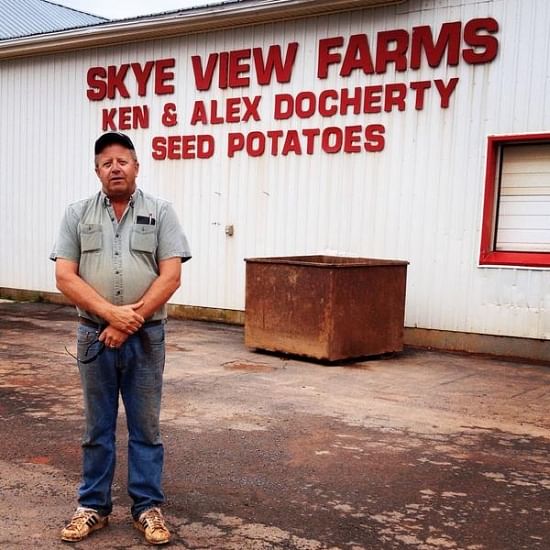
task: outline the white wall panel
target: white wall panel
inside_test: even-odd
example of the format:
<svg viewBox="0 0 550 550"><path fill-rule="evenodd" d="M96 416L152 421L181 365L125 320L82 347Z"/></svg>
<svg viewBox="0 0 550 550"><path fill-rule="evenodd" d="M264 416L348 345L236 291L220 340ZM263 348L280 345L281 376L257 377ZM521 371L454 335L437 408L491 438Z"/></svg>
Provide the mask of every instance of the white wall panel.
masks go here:
<svg viewBox="0 0 550 550"><path fill-rule="evenodd" d="M93 172L92 143L101 130L101 109L111 106L148 104L151 111L151 127L128 132L134 140L141 160L140 186L173 201L190 240L195 258L184 266L184 284L173 299L178 303L229 309L244 308L244 257L305 254L323 252L409 260L406 325L414 327L539 338L550 338L550 270L478 267L487 135L549 131L550 103L546 101L550 79L550 8L546 0L428 0L408 2L397 6L109 48L0 63L2 145L0 149L0 201L8 230L0 233L0 245L5 261L0 269L0 286L54 291L53 266L46 260L65 204L92 193L98 186ZM493 62L483 65L442 66L367 76L356 73L343 80L332 71L328 80L315 79L318 39L330 36L367 33L373 41L377 31L431 24L436 32L444 22L489 16L499 21L499 54ZM214 136L218 147L223 149L228 131L317 128L373 123L385 124L386 145L381 153L293 155L228 158L221 149L211 160L153 160L150 155L152 136L208 132ZM441 79L460 78L448 109L440 109L433 84L421 112L410 105L402 112L274 121L271 115L274 94L412 81ZM208 53L280 44L284 47L293 40L300 44L291 83L223 90L214 85L208 92L195 91L190 58L199 53L205 62ZM86 98L86 72L90 66L152 60L175 57L175 95L138 97L90 102ZM218 100L244 95L261 95L262 121L192 127L188 122L195 99ZM179 124L168 129L159 122L163 106L169 100L177 104ZM234 225L234 237L225 236L225 226Z"/></svg>

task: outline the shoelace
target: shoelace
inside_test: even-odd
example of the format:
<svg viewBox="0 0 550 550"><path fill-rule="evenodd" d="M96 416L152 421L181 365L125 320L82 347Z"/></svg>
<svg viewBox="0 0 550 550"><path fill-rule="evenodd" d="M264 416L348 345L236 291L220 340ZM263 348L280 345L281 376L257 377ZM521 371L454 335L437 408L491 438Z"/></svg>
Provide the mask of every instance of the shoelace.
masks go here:
<svg viewBox="0 0 550 550"><path fill-rule="evenodd" d="M84 525L88 525L90 521L95 519L94 512L86 510L80 510L74 515L68 527L69 528L79 529ZM92 521L92 525L98 521Z"/></svg>
<svg viewBox="0 0 550 550"><path fill-rule="evenodd" d="M164 530L166 529L164 523L163 519L159 512L155 510L145 515L142 520L143 527L149 527L153 531L159 529Z"/></svg>

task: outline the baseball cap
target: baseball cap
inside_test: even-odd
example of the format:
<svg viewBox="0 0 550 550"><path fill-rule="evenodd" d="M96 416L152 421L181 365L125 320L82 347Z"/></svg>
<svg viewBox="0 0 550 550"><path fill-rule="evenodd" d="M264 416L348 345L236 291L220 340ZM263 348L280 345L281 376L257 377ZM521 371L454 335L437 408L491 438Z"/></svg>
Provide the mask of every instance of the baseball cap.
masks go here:
<svg viewBox="0 0 550 550"><path fill-rule="evenodd" d="M114 144L118 144L130 150L136 150L130 138L126 135L122 133L118 132L109 132L102 135L96 140L94 150L96 155L100 154L106 147Z"/></svg>

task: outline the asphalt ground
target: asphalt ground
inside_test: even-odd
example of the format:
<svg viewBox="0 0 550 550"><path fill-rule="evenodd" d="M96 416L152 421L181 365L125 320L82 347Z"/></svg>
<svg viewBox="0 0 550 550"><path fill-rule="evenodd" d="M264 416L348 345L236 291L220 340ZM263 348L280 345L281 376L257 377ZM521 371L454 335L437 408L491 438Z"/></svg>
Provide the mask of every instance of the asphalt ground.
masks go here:
<svg viewBox="0 0 550 550"><path fill-rule="evenodd" d="M550 366L485 357L412 350L334 367L245 349L242 327L170 319L167 328L167 354L162 419L166 458L165 468L166 516L173 533L172 548L247 550L353 550L404 549L531 550L550 549ZM126 489L126 437L123 413L119 421L117 473L114 486L115 506L109 526L75 545L59 542L59 532L73 511L80 474L80 442L83 428L81 395L75 362L64 349L75 350L76 315L72 307L48 304L0 302L0 549L73 548L133 549L146 547L140 535L132 526Z"/></svg>

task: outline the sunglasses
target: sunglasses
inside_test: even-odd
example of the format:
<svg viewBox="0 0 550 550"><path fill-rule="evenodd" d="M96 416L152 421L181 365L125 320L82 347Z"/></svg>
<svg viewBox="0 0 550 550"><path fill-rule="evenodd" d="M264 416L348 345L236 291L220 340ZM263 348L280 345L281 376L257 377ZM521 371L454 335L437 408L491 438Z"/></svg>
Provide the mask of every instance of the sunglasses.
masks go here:
<svg viewBox="0 0 550 550"><path fill-rule="evenodd" d="M88 364L92 362L98 358L104 351L106 346L105 346L104 342L99 341L97 337L97 338L88 345L84 354L85 358L83 359L79 358L73 354L68 350L65 345L65 350L69 355L82 364ZM99 350L90 357L88 357L90 350L96 343L100 342Z"/></svg>

